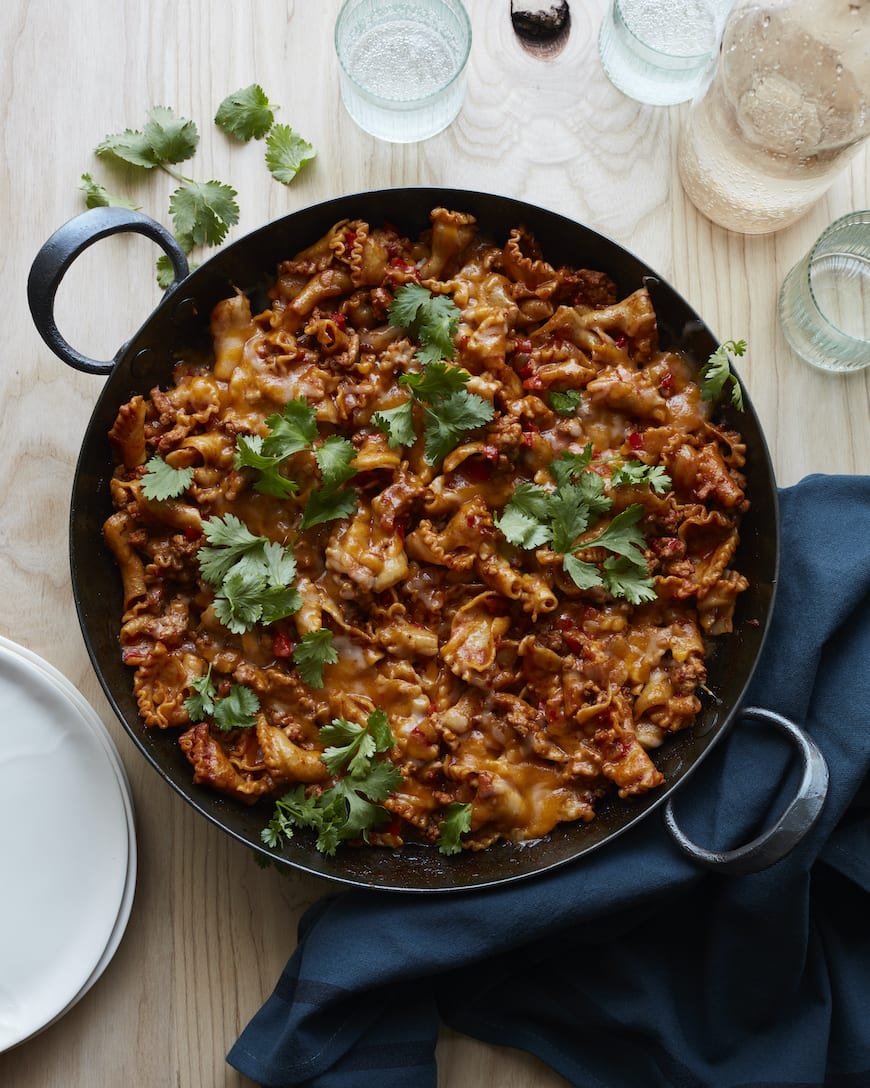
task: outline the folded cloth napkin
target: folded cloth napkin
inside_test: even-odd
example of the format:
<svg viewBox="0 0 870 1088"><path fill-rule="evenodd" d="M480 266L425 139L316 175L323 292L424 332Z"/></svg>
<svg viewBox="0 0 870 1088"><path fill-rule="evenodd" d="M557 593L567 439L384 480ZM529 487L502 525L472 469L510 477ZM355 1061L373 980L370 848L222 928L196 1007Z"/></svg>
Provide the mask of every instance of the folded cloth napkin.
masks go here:
<svg viewBox="0 0 870 1088"><path fill-rule="evenodd" d="M870 1085L870 564L870 477L815 476L781 492L782 544L780 579L769 636L746 702L787 716L814 736L830 767L830 789L821 817L807 837L783 860L761 873L734 878L700 869L676 849L657 815L651 815L605 848L548 874L486 891L419 897L384 892L346 891L315 904L302 920L296 949L275 990L232 1047L227 1061L261 1085L319 1088L435 1088L435 1045L440 1023L491 1043L526 1049L582 1088L857 1088ZM778 733L748 723L736 726L675 797L676 814L684 830L702 844L719 850L772 816L783 797L771 798L772 780L787 794L794 771Z"/></svg>

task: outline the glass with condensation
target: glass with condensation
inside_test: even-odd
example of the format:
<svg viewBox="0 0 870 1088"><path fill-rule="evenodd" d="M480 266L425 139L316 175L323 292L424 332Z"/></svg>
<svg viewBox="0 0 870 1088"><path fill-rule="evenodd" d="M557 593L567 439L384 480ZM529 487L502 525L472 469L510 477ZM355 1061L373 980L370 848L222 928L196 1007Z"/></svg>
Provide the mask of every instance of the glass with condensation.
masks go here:
<svg viewBox="0 0 870 1088"><path fill-rule="evenodd" d="M790 346L803 360L821 370L844 372L862 370L870 365L870 210L861 210L844 215L826 228L803 259L794 266L785 278L780 292L779 307L780 324Z"/></svg>
<svg viewBox="0 0 870 1088"><path fill-rule="evenodd" d="M461 0L346 0L337 19L334 38L339 67L342 100L348 113L363 130L380 139L400 144L425 140L444 130L458 115L464 99L466 70L473 35L468 13Z"/></svg>
<svg viewBox="0 0 870 1088"><path fill-rule="evenodd" d="M646 104L668 105L688 101L696 93L715 55L725 15L730 4L727 0L612 0L599 29L599 55L603 70L613 84L627 96Z"/></svg>

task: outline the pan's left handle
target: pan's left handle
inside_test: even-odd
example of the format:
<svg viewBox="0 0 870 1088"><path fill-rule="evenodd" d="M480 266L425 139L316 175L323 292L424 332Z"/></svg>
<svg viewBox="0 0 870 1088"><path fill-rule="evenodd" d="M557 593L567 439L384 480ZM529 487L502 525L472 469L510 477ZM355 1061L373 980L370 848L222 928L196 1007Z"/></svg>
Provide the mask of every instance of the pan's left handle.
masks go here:
<svg viewBox="0 0 870 1088"><path fill-rule="evenodd" d="M170 290L188 275L189 267L186 254L171 233L158 222L139 212L119 207L99 207L82 213L61 226L41 247L31 267L27 288L29 306L34 323L42 338L55 354L74 369L95 374L109 374L116 362L95 360L75 350L60 333L55 320L54 307L57 290L72 262L93 243L109 236L126 232L139 233L156 242L167 255L173 267L174 277Z"/></svg>
<svg viewBox="0 0 870 1088"><path fill-rule="evenodd" d="M794 797L774 825L746 844L728 851L709 850L691 841L677 824L673 808L673 798L669 799L664 809L664 821L669 832L680 849L699 864L714 871L731 875L744 875L764 870L784 858L809 832L820 816L828 790L829 776L827 765L821 752L810 736L790 720L772 711L756 707L742 709L737 718L771 724L795 745L801 762L802 776Z"/></svg>

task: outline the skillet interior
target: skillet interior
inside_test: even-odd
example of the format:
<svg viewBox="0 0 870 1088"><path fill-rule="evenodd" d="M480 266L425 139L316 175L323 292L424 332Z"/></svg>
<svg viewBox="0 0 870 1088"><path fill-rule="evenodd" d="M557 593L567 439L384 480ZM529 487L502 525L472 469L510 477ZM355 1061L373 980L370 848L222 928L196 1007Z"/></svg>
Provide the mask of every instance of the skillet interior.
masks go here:
<svg viewBox="0 0 870 1088"><path fill-rule="evenodd" d="M724 419L741 432L747 445L747 491L753 504L743 523L737 565L750 581L750 588L738 598L734 633L722 641L708 663L709 697L694 727L671 739L653 758L667 781L662 789L627 802L614 798L601 804L592 824L562 825L534 844L499 844L483 852L444 857L433 848L405 846L401 851L343 849L332 860L317 852L309 835L300 831L279 856L263 849L259 835L272 810L268 802L247 808L191 783L191 768L177 744L177 731L145 730L132 693L132 671L121 663L118 635L122 610L121 586L112 557L102 542L101 526L111 511L109 488L113 465L107 435L122 402L169 380L174 352L202 340L213 304L237 288L257 293L277 263L312 243L341 218L362 218L376 225L387 220L412 237L428 226L430 208L442 205L475 214L482 234L501 242L512 227L523 224L536 236L547 261L604 270L616 281L621 296L647 282L657 312L662 346L682 351L701 365L718 342L689 305L645 264L604 236L559 215L507 197L451 189L411 188L345 196L303 210L268 225L224 248L168 293L142 328L122 349L96 405L83 442L72 493L70 527L72 581L80 623L91 659L106 694L128 734L163 778L205 816L242 842L293 867L353 885L418 892L439 892L494 885L539 873L604 845L661 804L690 773L727 728L749 682L766 634L777 571L778 523L775 481L764 436L751 403L740 414L727 407Z"/></svg>

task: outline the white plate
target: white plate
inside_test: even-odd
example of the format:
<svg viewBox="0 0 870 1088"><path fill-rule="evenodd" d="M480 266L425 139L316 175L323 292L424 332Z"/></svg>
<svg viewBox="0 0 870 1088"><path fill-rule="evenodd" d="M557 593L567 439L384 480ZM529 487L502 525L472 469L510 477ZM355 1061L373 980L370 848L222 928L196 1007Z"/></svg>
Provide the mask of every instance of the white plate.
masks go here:
<svg viewBox="0 0 870 1088"><path fill-rule="evenodd" d="M45 663L39 664L4 640L0 647L0 865L3 875L3 893L0 897L0 1051L12 1047L48 1025L79 999L100 974L121 937L118 929L130 900L130 846L133 835L126 781L107 734L103 737L83 710L81 697L72 698L66 686L58 683Z"/></svg>
<svg viewBox="0 0 870 1088"><path fill-rule="evenodd" d="M129 783L125 769L112 739L101 719L94 709L68 679L51 664L32 651L0 636L0 650L4 649L17 654L44 672L61 690L78 709L103 746L116 772L127 819L128 837L128 857L127 874L119 912L108 943L94 970L80 990L65 1009L61 1010L51 1022L53 1023L86 994L103 973L117 950L128 924L135 892L137 871L137 846L135 828L135 820Z"/></svg>

